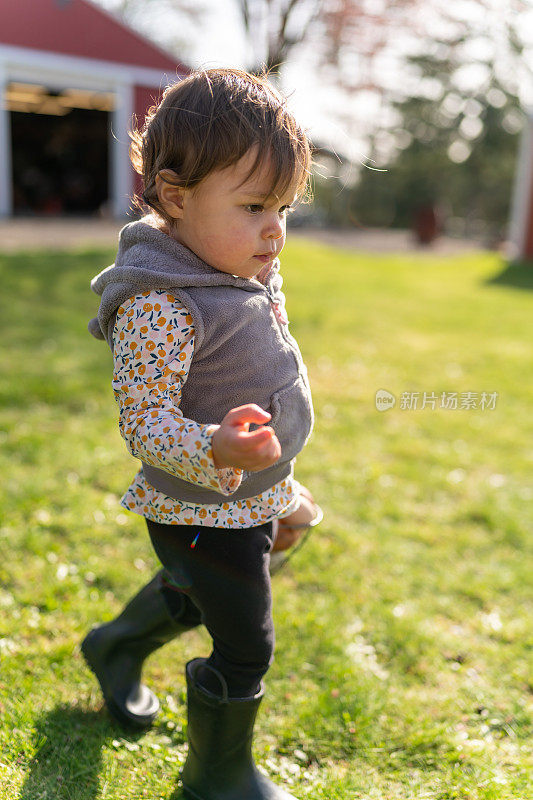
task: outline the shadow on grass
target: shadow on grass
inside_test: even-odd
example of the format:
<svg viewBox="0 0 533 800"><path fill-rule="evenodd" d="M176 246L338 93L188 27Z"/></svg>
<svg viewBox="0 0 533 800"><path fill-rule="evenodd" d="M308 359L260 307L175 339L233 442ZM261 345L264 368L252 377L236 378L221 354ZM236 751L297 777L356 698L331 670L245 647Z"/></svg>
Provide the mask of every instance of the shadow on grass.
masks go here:
<svg viewBox="0 0 533 800"><path fill-rule="evenodd" d="M125 732L123 728L113 725L99 712L84 711L75 707L61 705L37 719L35 732L37 751L29 766L29 771L19 796L19 800L93 800L98 796L100 789L99 775L102 767L102 748L115 738L134 742L143 736L144 732ZM178 789L172 795L173 800L181 800L182 794Z"/></svg>
<svg viewBox="0 0 533 800"><path fill-rule="evenodd" d="M37 719L35 732L37 751L30 764L30 769L19 796L19 800L35 800L42 797L64 800L72 798L79 800L94 800L99 790L98 777L101 765L101 751L103 743L110 738L109 725L102 726L100 714L93 712L87 712L67 706L59 706Z"/></svg>
<svg viewBox="0 0 533 800"><path fill-rule="evenodd" d="M504 262L502 271L485 282L489 285L494 284L498 285L509 286L518 289L533 290L533 262L529 261L517 261L513 262Z"/></svg>

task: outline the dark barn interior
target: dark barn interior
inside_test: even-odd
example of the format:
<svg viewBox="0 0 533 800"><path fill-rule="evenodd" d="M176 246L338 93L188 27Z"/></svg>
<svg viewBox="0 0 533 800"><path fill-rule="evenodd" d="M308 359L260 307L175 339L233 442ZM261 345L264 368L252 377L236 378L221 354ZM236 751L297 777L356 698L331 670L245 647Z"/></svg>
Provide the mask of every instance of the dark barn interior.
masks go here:
<svg viewBox="0 0 533 800"><path fill-rule="evenodd" d="M13 209L16 215L92 215L104 209L109 197L109 147L111 116L108 110L75 107L68 91L61 94L41 91L39 110L34 110L30 103L20 111L21 103L12 102L11 114ZM99 104L96 98L91 105Z"/></svg>

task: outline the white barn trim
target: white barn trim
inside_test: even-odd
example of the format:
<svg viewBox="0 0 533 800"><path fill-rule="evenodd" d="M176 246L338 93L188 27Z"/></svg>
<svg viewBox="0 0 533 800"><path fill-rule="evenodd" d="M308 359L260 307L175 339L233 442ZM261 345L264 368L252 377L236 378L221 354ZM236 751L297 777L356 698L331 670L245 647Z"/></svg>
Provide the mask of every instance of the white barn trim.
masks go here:
<svg viewBox="0 0 533 800"><path fill-rule="evenodd" d="M11 81L43 84L57 92L71 87L96 91L111 92L115 95L115 108L113 112L109 148L111 160L110 179L110 201L114 216L121 218L126 215L130 204L129 198L133 189L133 175L129 161L127 132L134 112L134 86L157 87L162 90L177 78L176 74L170 75L158 70L24 48L0 44L0 95L1 99L0 116L0 216L10 216L12 212L11 143L8 108L4 98L5 88Z"/></svg>
<svg viewBox="0 0 533 800"><path fill-rule="evenodd" d="M511 245L511 257L514 259L533 258L533 252L530 252L533 241L533 111L529 111L521 136L516 169L510 216L509 231L509 241Z"/></svg>

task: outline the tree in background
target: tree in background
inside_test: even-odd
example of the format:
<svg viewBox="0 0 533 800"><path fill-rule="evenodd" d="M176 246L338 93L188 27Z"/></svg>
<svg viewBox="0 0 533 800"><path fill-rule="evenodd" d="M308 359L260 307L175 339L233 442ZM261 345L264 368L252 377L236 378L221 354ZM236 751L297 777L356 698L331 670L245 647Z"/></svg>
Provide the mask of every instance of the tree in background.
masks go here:
<svg viewBox="0 0 533 800"><path fill-rule="evenodd" d="M279 72L299 46L312 43L319 75L324 68L338 72L340 85L356 90L379 86L373 75L372 66L376 55L386 47L393 37L412 26L412 10L419 0L387 0L381 3L374 0L237 0L252 55L250 69L257 71L264 66L270 71ZM259 52L259 59L252 54Z"/></svg>
<svg viewBox="0 0 533 800"><path fill-rule="evenodd" d="M470 12L464 20L458 13L467 7L450 0L444 12L441 8L435 19L440 24L432 27L426 18L428 35L421 46L413 42L413 52L405 55L400 86L383 88L380 101L389 112L384 124L372 134L368 163L373 169L360 169L356 186L345 186L344 192L337 192L331 219L353 225L410 227L423 209L436 211L451 234L480 237L490 244L505 238L514 177L519 134L525 117L520 107L527 98L522 89L533 87L533 74L527 54L528 43L521 34L526 3L520 1L507 3L507 15L497 14L493 5L479 0L470 0ZM318 177L316 195L320 203L323 193L330 204L331 194ZM428 37L434 28L440 32Z"/></svg>
<svg viewBox="0 0 533 800"><path fill-rule="evenodd" d="M523 117L517 95L492 74L488 85L472 92L459 92L453 82L454 64L450 59L429 55L415 58L421 76L440 81L441 95L438 101L417 93L393 103L401 118L394 133L396 148L388 158L379 155L379 132L375 136L373 154L375 162L387 167L385 172L361 170L359 184L349 191L349 213L356 224L385 226L410 227L421 207L433 207L439 214L449 232L458 235L481 237L490 242L504 238L513 186L518 139Z"/></svg>
<svg viewBox="0 0 533 800"><path fill-rule="evenodd" d="M420 4L420 0L231 0L238 15L247 44L248 56L245 66L249 71L279 73L300 46L312 45L318 72L322 68L342 74L340 83L353 90L380 85L372 77L372 64L377 54L388 46L392 38L401 34L402 30L413 30L412 9ZM138 30L151 30L153 36L168 47L179 49L182 60L188 49L187 35L181 29L192 24L197 36L217 0L96 0L115 12ZM156 13L167 20L165 26L151 28L150 19Z"/></svg>
<svg viewBox="0 0 533 800"><path fill-rule="evenodd" d="M327 181L316 175L316 202L329 221L338 224L387 225L408 226L419 204L430 204L444 211L453 232L498 237L503 233L508 215L518 135L522 122L521 105L526 102L524 88L529 87L533 103L533 76L525 55L533 52L533 35L528 42L525 33L533 28L533 18L525 25L522 17L531 6L528 0L358 0L232 0L248 44L248 69L260 71L264 65L283 81L283 67L305 49L312 50L315 79L340 89L336 117L346 136L369 130L366 165L355 164L346 181L338 161L331 161ZM186 51L187 37L170 24L170 16L189 23L201 36L201 24L216 0L99 0L120 12L137 28L155 9L168 15L164 44L169 47L169 35L181 40L180 53ZM356 103L363 95L374 102L372 122L364 121Z"/></svg>

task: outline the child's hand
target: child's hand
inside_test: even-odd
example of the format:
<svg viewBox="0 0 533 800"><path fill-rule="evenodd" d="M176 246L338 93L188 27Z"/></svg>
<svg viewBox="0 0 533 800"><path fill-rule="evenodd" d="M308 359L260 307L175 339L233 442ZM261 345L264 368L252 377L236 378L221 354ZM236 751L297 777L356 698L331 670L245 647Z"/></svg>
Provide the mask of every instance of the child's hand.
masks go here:
<svg viewBox="0 0 533 800"><path fill-rule="evenodd" d="M225 416L221 424L212 436L212 446L215 468L231 467L243 469L250 471L259 471L268 467L275 463L281 457L281 446L272 428L263 425L271 418L270 414L255 404L247 404L230 410ZM250 432L248 427L252 422L263 426Z"/></svg>

